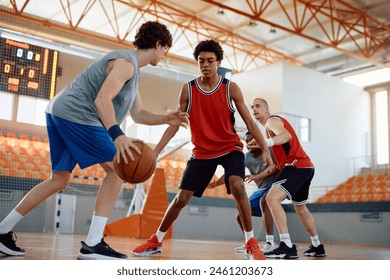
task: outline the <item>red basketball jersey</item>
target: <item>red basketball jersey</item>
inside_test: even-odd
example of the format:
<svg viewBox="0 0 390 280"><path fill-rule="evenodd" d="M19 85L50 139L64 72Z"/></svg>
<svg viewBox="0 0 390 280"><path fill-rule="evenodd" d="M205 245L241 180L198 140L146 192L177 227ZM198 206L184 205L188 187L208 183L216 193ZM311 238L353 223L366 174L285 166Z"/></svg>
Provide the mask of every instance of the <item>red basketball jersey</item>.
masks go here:
<svg viewBox="0 0 390 280"><path fill-rule="evenodd" d="M230 81L221 77L215 88L210 91L205 91L201 88L196 79L188 82L188 91L189 97L186 112L189 113L192 142L194 144L193 155L195 159L208 159L215 158L236 150L242 152L243 148L243 144L241 141L234 128L234 115L235 109L232 104L229 92L229 87Z"/></svg>
<svg viewBox="0 0 390 280"><path fill-rule="evenodd" d="M274 115L272 115L268 118L275 117L280 118L288 132L291 134L292 138L290 141L282 145L276 145L272 146L272 150L274 154L277 163L280 170L286 165L293 165L299 168L309 168L314 167L313 163L309 157L303 149L296 134L294 130L288 121L282 117ZM267 137L271 136L270 135L268 129L267 131Z"/></svg>

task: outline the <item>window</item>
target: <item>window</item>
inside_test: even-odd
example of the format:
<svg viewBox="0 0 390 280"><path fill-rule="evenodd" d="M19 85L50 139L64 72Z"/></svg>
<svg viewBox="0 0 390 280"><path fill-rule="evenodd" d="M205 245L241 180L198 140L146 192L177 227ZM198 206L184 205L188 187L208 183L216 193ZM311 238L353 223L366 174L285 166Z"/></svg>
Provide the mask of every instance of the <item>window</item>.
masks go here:
<svg viewBox="0 0 390 280"><path fill-rule="evenodd" d="M299 128L299 137L302 142L309 142L310 140L310 121L308 118L300 117L299 122L300 123Z"/></svg>
<svg viewBox="0 0 390 280"><path fill-rule="evenodd" d="M385 164L389 163L389 137L388 130L389 126L388 121L388 95L387 91L379 91L374 94L374 105L375 115L374 119L375 123L375 133L374 135L375 139L375 143L377 159L377 164Z"/></svg>
<svg viewBox="0 0 390 280"><path fill-rule="evenodd" d="M32 124L41 126L45 126L45 111L46 107L49 102L48 100L40 99L32 97L19 95L18 103L17 122Z"/></svg>
<svg viewBox="0 0 390 280"><path fill-rule="evenodd" d="M0 92L0 119L7 120L12 120L13 114L14 95L12 94L7 93L3 92Z"/></svg>
<svg viewBox="0 0 390 280"><path fill-rule="evenodd" d="M285 113L278 114L286 118L289 122L293 128L297 136L301 142L310 142L310 127L311 123L309 118L304 117Z"/></svg>

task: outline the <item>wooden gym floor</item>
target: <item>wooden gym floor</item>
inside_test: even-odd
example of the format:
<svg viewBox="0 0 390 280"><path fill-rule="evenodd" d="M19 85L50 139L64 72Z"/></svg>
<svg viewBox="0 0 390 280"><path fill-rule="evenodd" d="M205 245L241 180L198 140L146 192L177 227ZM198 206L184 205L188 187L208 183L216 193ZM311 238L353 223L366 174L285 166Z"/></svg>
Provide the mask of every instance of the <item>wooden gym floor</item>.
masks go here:
<svg viewBox="0 0 390 280"><path fill-rule="evenodd" d="M139 239L109 236L104 239L110 246L120 252L128 255L130 260L218 260L245 260L245 255L235 253L234 248L240 245L240 241L221 241L170 239L164 240L162 254L143 258L131 256L131 251L138 245L145 240ZM16 232L17 236L17 245L26 250L25 256L17 257L10 257L0 254L0 260L76 260L80 247L80 241L86 239L84 235L42 233ZM297 243L298 249L299 260L390 260L390 246L378 245L343 244L325 243L325 248L328 256L324 258L312 258L304 257L303 253L308 247L310 243Z"/></svg>

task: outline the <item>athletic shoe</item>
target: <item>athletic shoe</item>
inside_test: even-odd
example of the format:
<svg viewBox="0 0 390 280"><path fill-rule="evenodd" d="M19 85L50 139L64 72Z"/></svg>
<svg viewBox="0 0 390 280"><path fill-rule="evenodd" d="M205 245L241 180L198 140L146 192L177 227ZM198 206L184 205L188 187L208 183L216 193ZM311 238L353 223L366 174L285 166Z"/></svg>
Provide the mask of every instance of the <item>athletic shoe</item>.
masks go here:
<svg viewBox="0 0 390 280"><path fill-rule="evenodd" d="M246 251L246 257L250 260L265 260L266 258L262 252L260 250L256 239L252 237L252 238L249 239L245 245Z"/></svg>
<svg viewBox="0 0 390 280"><path fill-rule="evenodd" d="M267 253L274 250L275 248L276 250L276 246L271 244L270 242L263 242L263 246L262 246L261 250L263 253Z"/></svg>
<svg viewBox="0 0 390 280"><path fill-rule="evenodd" d="M286 245L283 241L281 241L279 247L267 253L265 253L265 256L268 258L283 259L294 259L299 258L297 252L296 245L292 245L294 246L291 248Z"/></svg>
<svg viewBox="0 0 390 280"><path fill-rule="evenodd" d="M246 252L245 245L244 243L243 245L236 247L235 250L236 253L245 253Z"/></svg>
<svg viewBox="0 0 390 280"><path fill-rule="evenodd" d="M132 253L133 255L143 257L148 256L152 254L160 254L162 251L162 242L159 242L157 237L154 233L150 238L149 240L146 240L146 242L140 245L134 249Z"/></svg>
<svg viewBox="0 0 390 280"><path fill-rule="evenodd" d="M18 247L16 245L17 238L15 234L11 231L5 234L0 234L0 252L6 255L11 256L21 256L25 254L25 250Z"/></svg>
<svg viewBox="0 0 390 280"><path fill-rule="evenodd" d="M127 259L127 256L118 252L117 252L111 248L110 247L107 243L105 243L103 237L101 241L101 242L96 245L92 247L88 246L85 242L81 241L81 247L80 252L78 258L80 260L120 260Z"/></svg>
<svg viewBox="0 0 390 280"><path fill-rule="evenodd" d="M325 257L326 255L323 244L318 245L320 246L315 247L312 245L311 244L308 250L304 252L304 256L313 257Z"/></svg>

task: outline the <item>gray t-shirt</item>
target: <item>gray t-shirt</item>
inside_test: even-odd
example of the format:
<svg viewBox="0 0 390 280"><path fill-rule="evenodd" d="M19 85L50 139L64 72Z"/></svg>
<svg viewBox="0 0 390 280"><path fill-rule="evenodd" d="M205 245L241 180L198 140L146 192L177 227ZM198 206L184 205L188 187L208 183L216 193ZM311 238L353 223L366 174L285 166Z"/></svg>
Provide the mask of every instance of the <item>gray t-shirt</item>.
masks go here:
<svg viewBox="0 0 390 280"><path fill-rule="evenodd" d="M260 173L265 170L267 166L263 166L262 162L262 158L261 155L257 157L253 157L251 153L247 152L246 154L245 152L245 159L244 163L252 175L255 175ZM275 180L278 174L278 172L277 171L272 174L264 179L256 183L258 187L259 188L263 188L269 186L273 185L272 184ZM273 159L274 159L272 151L271 150L271 155Z"/></svg>
<svg viewBox="0 0 390 280"><path fill-rule="evenodd" d="M118 124L122 123L136 99L140 75L138 64L138 52L133 50L117 50L107 54L93 63L85 69L70 83L61 92L57 94L47 107L46 112L56 116L78 124L97 126L103 126L100 119L97 109L94 102L101 87L107 76L106 70L108 61L123 58L131 62L134 66L135 71L132 78L126 82L118 94L113 100L113 104Z"/></svg>

